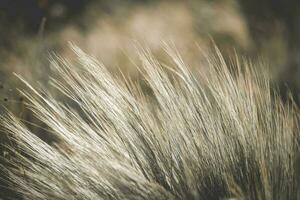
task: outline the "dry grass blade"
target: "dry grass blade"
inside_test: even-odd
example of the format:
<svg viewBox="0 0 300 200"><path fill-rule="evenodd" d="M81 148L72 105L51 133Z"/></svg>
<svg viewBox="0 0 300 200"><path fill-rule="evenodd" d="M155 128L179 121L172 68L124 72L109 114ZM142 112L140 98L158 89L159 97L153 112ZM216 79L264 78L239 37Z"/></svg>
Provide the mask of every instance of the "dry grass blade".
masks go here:
<svg viewBox="0 0 300 200"><path fill-rule="evenodd" d="M15 159L9 161L14 167L4 169L9 175L8 183L27 199L186 199L227 199L231 198L242 199L298 199L298 187L295 167L299 129L297 125L298 110L291 105L283 105L279 97L270 87L269 81L265 73L260 74L250 62L238 61L228 66L219 51L207 57L207 71L194 76L173 48L165 47L166 51L174 61L175 68L166 67L154 58L148 50L140 49L139 53L145 80L151 91L151 96L140 90L140 86L114 77L103 65L83 52L77 47L73 46L80 68L74 66L64 59L57 56L53 58L52 65L58 76L52 80L53 85L69 99L70 104L60 102L49 94L43 94L29 85L29 91L23 92L29 101L29 105L36 117L46 125L49 133L58 138L57 143L49 144L38 137L14 116L8 115L2 119L8 134L18 145L15 154Z"/></svg>

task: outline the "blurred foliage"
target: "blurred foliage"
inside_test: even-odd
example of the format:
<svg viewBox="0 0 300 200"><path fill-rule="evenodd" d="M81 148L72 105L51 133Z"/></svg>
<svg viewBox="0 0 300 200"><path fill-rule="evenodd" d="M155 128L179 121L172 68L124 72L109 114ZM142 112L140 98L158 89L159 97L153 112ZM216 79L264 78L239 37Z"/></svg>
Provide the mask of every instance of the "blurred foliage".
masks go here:
<svg viewBox="0 0 300 200"><path fill-rule="evenodd" d="M300 53L300 27L299 23L300 19L300 1L296 0L290 0L286 1L282 0L257 0L247 1L239 0L240 5L248 25L250 33L256 46L256 51L265 50L269 52L265 53L270 60L277 59L278 62L272 63L272 64L276 65L277 73L277 81L281 88L283 98L286 98L286 85L291 88L299 105L299 98L298 94L300 90L300 61L299 57ZM281 43L281 46L277 46L277 48L273 48L277 43ZM266 47L271 47L267 49Z"/></svg>

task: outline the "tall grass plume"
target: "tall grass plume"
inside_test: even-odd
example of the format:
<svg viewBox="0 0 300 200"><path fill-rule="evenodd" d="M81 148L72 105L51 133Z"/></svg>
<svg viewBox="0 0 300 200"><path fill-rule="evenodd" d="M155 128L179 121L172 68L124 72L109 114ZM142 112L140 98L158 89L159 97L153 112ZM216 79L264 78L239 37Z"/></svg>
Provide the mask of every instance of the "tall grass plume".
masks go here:
<svg viewBox="0 0 300 200"><path fill-rule="evenodd" d="M298 199L297 161L299 132L298 123L298 109L291 103L284 104L276 92L270 85L270 81L266 73L260 71L251 62L238 58L226 63L218 49L212 55L208 55L202 71L197 74L191 72L175 49L166 46L166 51L174 63L174 67L169 67L155 59L148 50L140 49L138 53L142 64L137 68L143 76L142 84L132 81L128 78L123 79L112 75L101 63L83 52L77 47L72 47L78 58L78 67L59 56L52 56L52 66L56 74L51 83L69 100L65 102L60 101L46 91L37 89L24 81L29 89L22 92L27 99L29 108L43 124L48 134L57 139L53 142L48 142L40 138L37 133L27 127L25 122L10 114L2 118L5 130L14 146L6 147L13 156L5 160L8 164L1 169L8 174L7 182L10 187L26 199L154 199L279 199ZM148 89L144 90L142 85L146 85Z"/></svg>

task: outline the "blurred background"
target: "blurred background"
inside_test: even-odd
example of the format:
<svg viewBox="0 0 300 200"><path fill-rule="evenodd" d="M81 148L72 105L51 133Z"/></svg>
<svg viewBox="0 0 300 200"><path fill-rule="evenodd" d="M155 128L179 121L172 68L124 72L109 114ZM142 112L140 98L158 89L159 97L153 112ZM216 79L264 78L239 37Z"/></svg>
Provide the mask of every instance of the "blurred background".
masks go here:
<svg viewBox="0 0 300 200"><path fill-rule="evenodd" d="M21 83L12 73L20 74L27 80L33 80L47 86L51 72L48 61L49 53L54 51L64 56L73 56L68 47L68 42L72 42L100 60L112 70L120 69L135 77L136 72L131 66L130 59L135 59L136 55L133 44L136 39L146 45L158 56L162 56L161 41L172 41L189 65L197 68L202 58L198 48L206 51L210 48L213 39L224 54L229 54L235 50L242 55L256 59L261 56L269 63L272 80L278 85L284 99L287 85L296 97L300 87L299 73L300 61L299 53L300 39L300 3L296 0L248 0L166 0L162 1L154 0L34 0L0 0L0 7L0 98L4 105L19 110L17 101L21 100L15 89L21 87Z"/></svg>
<svg viewBox="0 0 300 200"><path fill-rule="evenodd" d="M187 64L194 69L200 69L203 58L199 50L207 52L211 49L213 40L227 58L236 50L240 55L257 60L264 59L268 64L271 80L278 88L283 99L286 99L287 89L288 87L299 105L300 74L300 0L294 0L177 0L44 0L0 0L0 109L1 113L8 109L27 122L35 122L33 115L27 110L23 98L17 90L22 88L23 83L12 73L21 74L26 80L35 85L41 85L52 90L49 86L49 79L51 75L51 67L48 59L51 51L71 59L74 57L68 46L68 42L72 42L101 61L112 71L122 71L133 78L139 78L139 74L132 64L137 58L134 44L136 40L150 48L159 59L166 59L161 46L163 41L169 41L173 42ZM41 130L41 137L51 140ZM6 141L5 134L1 134L0 140ZM6 152L1 153L6 157Z"/></svg>
<svg viewBox="0 0 300 200"><path fill-rule="evenodd" d="M136 72L129 60L136 60L136 51L133 44L136 40L148 46L158 58L163 56L161 45L163 41L172 41L188 64L197 69L202 58L199 50L208 51L213 40L225 55L230 54L235 50L240 54L257 60L260 56L269 63L271 79L278 85L284 99L287 86L290 88L298 101L297 93L300 89L299 71L300 65L300 22L300 3L296 0L201 0L162 0L70 0L0 0L0 87L2 104L19 110L18 103L22 99L15 90L21 87L21 83L12 73L20 74L27 80L47 86L51 72L48 59L50 51L68 57L73 56L68 47L68 42L73 42L90 54L96 57L112 70L122 70L134 77Z"/></svg>

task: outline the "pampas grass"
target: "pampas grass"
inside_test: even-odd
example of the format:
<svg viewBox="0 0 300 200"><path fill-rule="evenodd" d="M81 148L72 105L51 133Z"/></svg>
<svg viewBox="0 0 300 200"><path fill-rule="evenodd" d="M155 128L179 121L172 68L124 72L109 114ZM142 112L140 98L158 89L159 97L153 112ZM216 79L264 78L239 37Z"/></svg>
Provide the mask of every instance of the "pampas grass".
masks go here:
<svg viewBox="0 0 300 200"><path fill-rule="evenodd" d="M138 67L150 92L145 92L139 83L113 76L103 65L73 45L73 49L77 56L79 67L58 56L52 58L52 66L57 75L51 82L67 99L69 103L60 102L47 92L33 88L24 80L29 89L22 92L29 102L28 106L39 120L44 123L48 133L57 139L50 144L41 139L20 120L11 114L1 118L7 133L14 146L7 146L8 151L15 156L7 160L9 167L1 167L8 175L7 181L10 187L27 199L169 199L298 199L298 187L296 172L296 157L298 150L298 137L299 131L297 123L298 111L293 104L284 105L272 87L266 73L260 71L248 61L235 58L230 64L226 63L218 49L212 55L208 55L205 70L196 75L191 73L176 50L167 46L165 50L174 62L175 68L167 67L154 58L148 50L139 49L138 53L142 64Z"/></svg>

